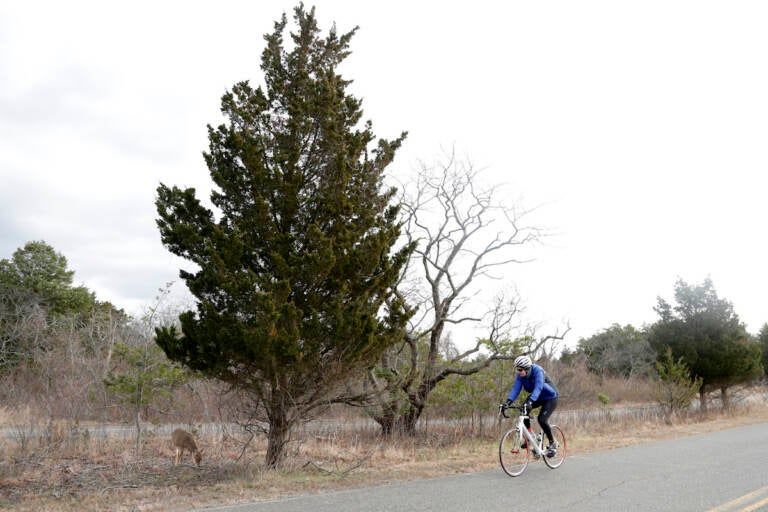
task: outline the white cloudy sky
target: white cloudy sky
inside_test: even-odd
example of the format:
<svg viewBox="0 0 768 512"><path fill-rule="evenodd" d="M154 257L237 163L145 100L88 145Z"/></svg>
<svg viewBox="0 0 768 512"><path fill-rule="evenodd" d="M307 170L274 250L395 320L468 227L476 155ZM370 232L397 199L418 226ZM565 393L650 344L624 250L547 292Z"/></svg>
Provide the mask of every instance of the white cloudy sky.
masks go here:
<svg viewBox="0 0 768 512"><path fill-rule="evenodd" d="M341 32L360 25L344 70L378 136L392 138L405 129L411 135L393 166L403 173L451 146L487 171L490 181L504 183L524 206L540 206L532 220L559 233L536 251L536 262L508 269L506 277L526 299L529 318L554 326L568 320L572 327L570 344L614 323L641 325L655 320L653 309L658 295L670 298L678 276L693 284L710 275L720 295L730 300L752 333L768 320L763 294L768 290L765 179L768 162L768 4L761 1L412 2L408 1L369 2L318 0L315 5L324 30L335 20ZM128 311L139 311L153 300L159 286L176 278L180 262L162 248L155 225L154 196L158 183L207 188L209 180L200 154L207 148L206 123L218 124L219 96L238 80L260 83L261 39L284 10L290 12L294 2L277 1L157 2L50 1L0 2L0 259L32 240L44 240L66 256L77 280Z"/></svg>

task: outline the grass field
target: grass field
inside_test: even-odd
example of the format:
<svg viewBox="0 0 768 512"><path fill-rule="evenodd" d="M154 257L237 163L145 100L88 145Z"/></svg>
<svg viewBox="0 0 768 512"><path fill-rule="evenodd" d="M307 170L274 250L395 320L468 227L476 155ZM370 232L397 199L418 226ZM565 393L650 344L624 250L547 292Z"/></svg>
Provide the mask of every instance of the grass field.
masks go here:
<svg viewBox="0 0 768 512"><path fill-rule="evenodd" d="M220 506L285 496L469 472L498 469L497 446L500 432L511 424L507 421L499 426L494 422L480 431L462 424L434 424L418 436L383 440L372 430L339 430L318 435L301 434L291 442L288 463L280 471L265 471L260 467L266 444L258 437L244 450L246 434L228 432L200 436L198 440L205 453L202 467L192 465L189 455L179 467L172 464L173 453L169 439L164 436L148 436L138 459L134 453L134 440L96 437L70 432L54 425L40 438L25 438L22 434L0 441L0 509L19 511L160 511ZM768 410L764 398L743 402L726 414L714 411L707 415L692 414L668 424L660 419L642 418L606 411L604 416L588 420L573 411L557 411L552 420L565 428L570 455L729 428L736 426L768 421Z"/></svg>

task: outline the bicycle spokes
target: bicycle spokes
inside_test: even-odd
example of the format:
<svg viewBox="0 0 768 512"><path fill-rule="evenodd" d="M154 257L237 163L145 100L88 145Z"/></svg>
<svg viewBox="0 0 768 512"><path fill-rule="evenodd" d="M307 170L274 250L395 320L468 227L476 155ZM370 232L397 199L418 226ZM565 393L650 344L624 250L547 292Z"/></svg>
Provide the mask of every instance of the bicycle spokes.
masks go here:
<svg viewBox="0 0 768 512"><path fill-rule="evenodd" d="M564 433L560 427L554 425L551 427L554 443L551 443L552 451L545 450L544 462L552 469L559 467L563 462L565 458L567 449L567 442Z"/></svg>
<svg viewBox="0 0 768 512"><path fill-rule="evenodd" d="M522 448L522 434L516 429L511 429L505 433L501 440L499 447L499 457L502 468L509 476L518 476L524 471L528 464L530 453L528 447Z"/></svg>

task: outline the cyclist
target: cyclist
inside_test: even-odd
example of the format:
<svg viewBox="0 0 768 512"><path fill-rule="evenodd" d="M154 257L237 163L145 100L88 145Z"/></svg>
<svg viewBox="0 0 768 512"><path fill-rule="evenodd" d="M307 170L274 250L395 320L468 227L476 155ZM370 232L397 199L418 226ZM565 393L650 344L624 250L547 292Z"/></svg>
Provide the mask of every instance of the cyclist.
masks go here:
<svg viewBox="0 0 768 512"><path fill-rule="evenodd" d="M558 393L556 388L547 377L542 367L533 363L530 357L523 355L516 358L514 363L517 371L516 379L506 402L507 406L511 405L518 397L523 388L530 393L525 402L529 414L532 409L541 407L538 417L538 421L549 443L545 455L550 458L555 456L558 446L554 440L550 426L548 422L549 418L556 408ZM531 431L530 419L525 418L525 426ZM527 447L524 441L522 448Z"/></svg>

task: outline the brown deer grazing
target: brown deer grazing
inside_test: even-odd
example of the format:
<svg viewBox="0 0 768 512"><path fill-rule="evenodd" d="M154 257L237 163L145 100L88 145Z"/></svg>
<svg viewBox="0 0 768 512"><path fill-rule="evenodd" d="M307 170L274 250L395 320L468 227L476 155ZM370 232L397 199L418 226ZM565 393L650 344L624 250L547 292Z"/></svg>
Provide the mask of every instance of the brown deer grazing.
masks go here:
<svg viewBox="0 0 768 512"><path fill-rule="evenodd" d="M174 465L178 465L183 456L185 450L194 455L195 462L198 466L201 464L203 452L197 448L196 444L191 434L180 428L178 428L172 432L172 441L175 448L175 458Z"/></svg>

